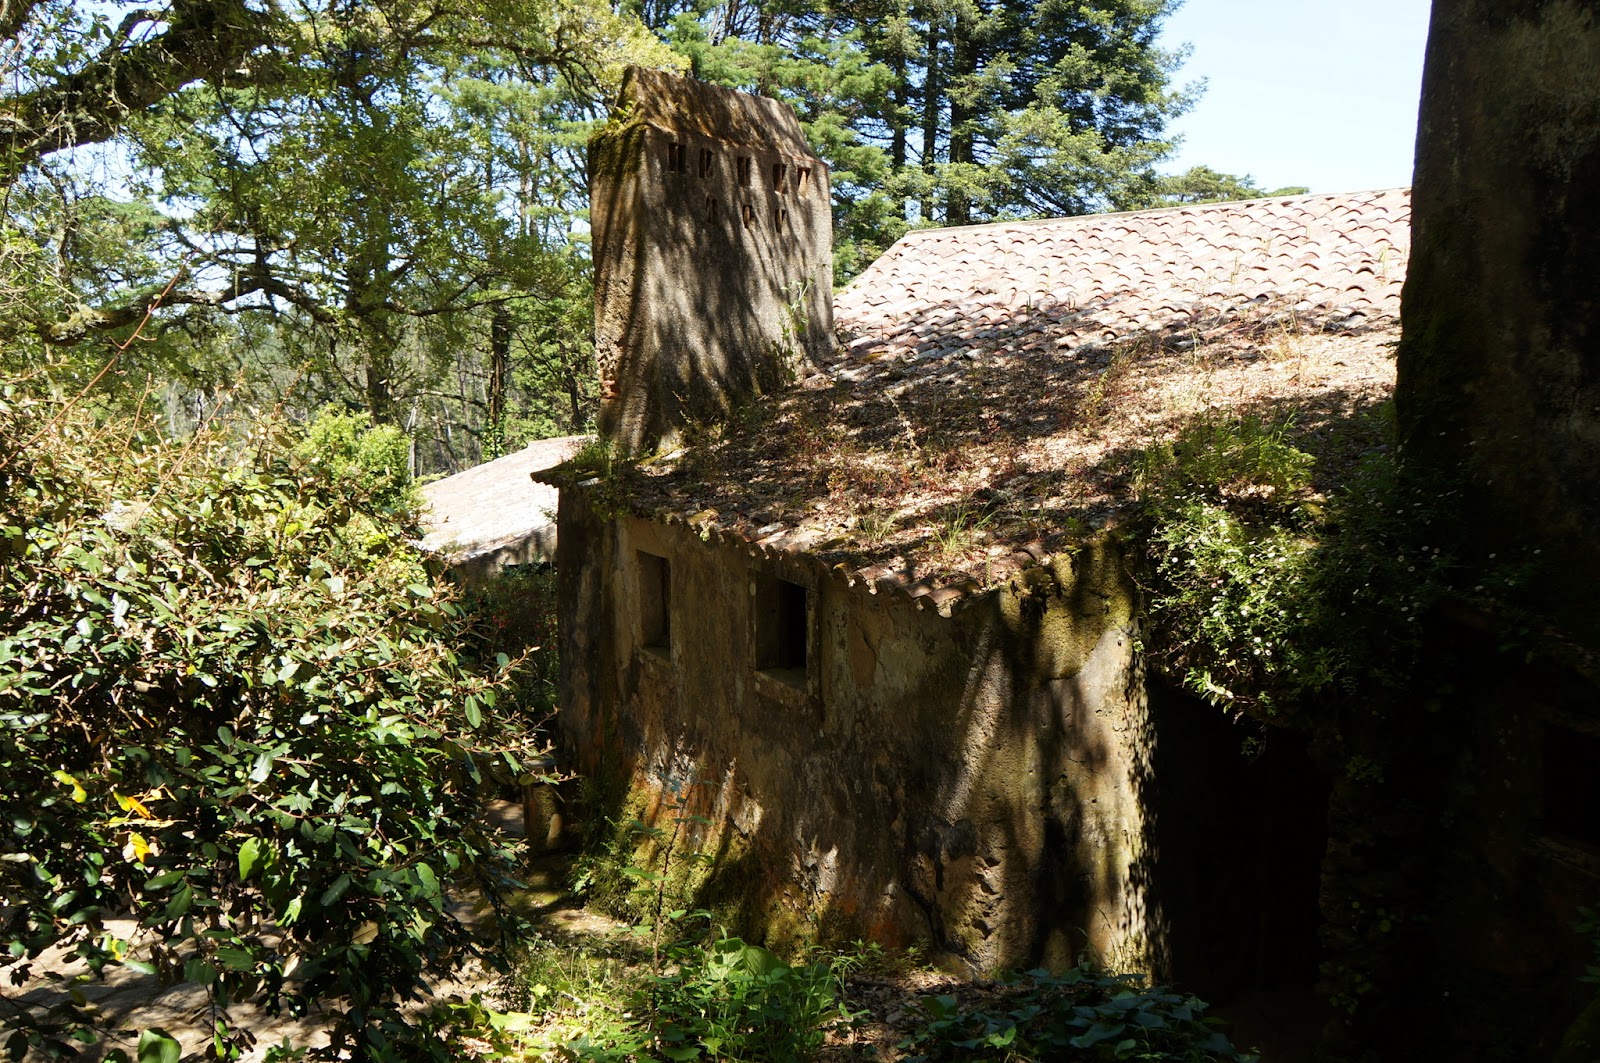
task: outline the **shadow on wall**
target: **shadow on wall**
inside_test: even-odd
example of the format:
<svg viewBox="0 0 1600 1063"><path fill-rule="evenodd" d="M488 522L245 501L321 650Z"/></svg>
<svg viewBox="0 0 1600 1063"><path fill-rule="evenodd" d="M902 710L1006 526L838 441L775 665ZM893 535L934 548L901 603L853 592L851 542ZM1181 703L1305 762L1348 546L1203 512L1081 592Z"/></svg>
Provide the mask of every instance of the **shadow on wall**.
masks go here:
<svg viewBox="0 0 1600 1063"><path fill-rule="evenodd" d="M719 421L736 405L787 385L808 360L831 348L831 223L825 166L821 161L775 154L771 143L749 145L624 122L609 128L591 144L591 212L595 220L599 359L604 382L602 429L630 450L647 449L687 423ZM684 90L692 96L729 92L698 84ZM776 133L779 140L790 134L805 149L797 127Z"/></svg>

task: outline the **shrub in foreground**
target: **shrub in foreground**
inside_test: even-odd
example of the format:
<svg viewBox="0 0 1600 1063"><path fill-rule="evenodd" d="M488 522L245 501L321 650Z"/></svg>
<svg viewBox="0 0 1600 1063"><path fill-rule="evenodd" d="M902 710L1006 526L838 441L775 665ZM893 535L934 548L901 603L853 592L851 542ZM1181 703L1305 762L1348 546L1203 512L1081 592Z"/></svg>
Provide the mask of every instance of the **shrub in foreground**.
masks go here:
<svg viewBox="0 0 1600 1063"><path fill-rule="evenodd" d="M493 710L514 666L502 655L486 673L469 666L472 626L429 571L389 483L306 464L280 426L268 422L244 440L205 430L184 442L163 441L132 421L99 422L68 407L7 387L0 404L0 978L21 985L45 948L70 947L96 972L119 964L206 987L217 1013L216 1053L225 1058L250 1035L228 1026L227 1006L246 998L293 1011L317 1001L338 1015L333 1049L358 1059L423 1058L444 1052L427 1044L405 1047L401 1005L477 947L444 902L452 881L498 897L510 858L482 821L483 788L520 770L541 743ZM69 998L56 1012L0 1007L0 1033L12 1053L70 1054L71 1042L98 1039L94 1017ZM136 959L104 926L111 913L131 913L156 946Z"/></svg>

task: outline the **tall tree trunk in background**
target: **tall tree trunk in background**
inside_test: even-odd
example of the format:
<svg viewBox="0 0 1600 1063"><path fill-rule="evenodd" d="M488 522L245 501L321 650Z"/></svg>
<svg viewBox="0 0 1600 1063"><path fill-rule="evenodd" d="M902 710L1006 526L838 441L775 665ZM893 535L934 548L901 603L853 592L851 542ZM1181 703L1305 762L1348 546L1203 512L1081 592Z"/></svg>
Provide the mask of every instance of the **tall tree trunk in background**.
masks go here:
<svg viewBox="0 0 1600 1063"><path fill-rule="evenodd" d="M908 131L911 102L911 90L907 77L907 64L905 56L896 54L889 64L894 74L894 85L890 99L892 111L889 122L891 130L891 172L897 179L902 175L906 167L908 155ZM897 214L904 220L910 221L910 203L900 195Z"/></svg>
<svg viewBox="0 0 1600 1063"><path fill-rule="evenodd" d="M938 0L928 7L926 53L927 57L922 90L922 169L928 177L930 189L922 195L921 218L925 223L933 221L935 200L932 187L938 159L938 139L943 120L945 97L941 73L941 33L943 16Z"/></svg>
<svg viewBox="0 0 1600 1063"><path fill-rule="evenodd" d="M393 379L395 367L394 348L386 336L368 337L365 364L365 397L372 424L388 424L395 423L393 396Z"/></svg>
<svg viewBox="0 0 1600 1063"><path fill-rule="evenodd" d="M1539 547L1546 578L1536 587L1541 606L1587 646L1600 648L1600 413L1600 66L1600 25L1592 5L1571 0L1437 0L1430 33L1418 141L1411 264L1405 291L1397 405L1407 460L1462 479L1464 518L1474 525L1483 556Z"/></svg>
<svg viewBox="0 0 1600 1063"><path fill-rule="evenodd" d="M500 457L505 451L505 415L508 384L512 326L510 310L504 303L494 305L491 313L490 332L490 370L487 391L488 423L485 435L485 457Z"/></svg>
<svg viewBox="0 0 1600 1063"><path fill-rule="evenodd" d="M564 351L563 366L563 386L569 402L570 414L569 431L574 434L584 432L587 428L583 407L583 384L593 371L591 365L571 349Z"/></svg>
<svg viewBox="0 0 1600 1063"><path fill-rule="evenodd" d="M979 63L979 51L977 37L977 13L971 0L961 0L956 7L953 20L950 67L946 80L949 87L950 109L950 128L948 161L952 164L970 164L974 162L976 112L973 81L976 77ZM946 223L950 225L965 225L971 222L971 201L968 192L959 185L962 178L957 176L955 185L949 189L946 201Z"/></svg>

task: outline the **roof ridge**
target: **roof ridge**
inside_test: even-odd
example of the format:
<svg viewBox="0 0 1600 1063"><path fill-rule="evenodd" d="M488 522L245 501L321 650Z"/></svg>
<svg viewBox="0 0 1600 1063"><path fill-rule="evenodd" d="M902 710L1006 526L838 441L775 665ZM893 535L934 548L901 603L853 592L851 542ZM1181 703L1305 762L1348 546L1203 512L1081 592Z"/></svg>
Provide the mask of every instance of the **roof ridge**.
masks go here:
<svg viewBox="0 0 1600 1063"><path fill-rule="evenodd" d="M1230 208L1272 202L1290 203L1327 199L1352 199L1356 197L1411 192L1411 185L1330 193L1305 193L1283 196L1263 196L1250 199L1184 204L1119 211L1109 211L1051 217L992 221L959 226L938 226L910 229L896 243L915 237L938 233L972 232L1008 228L1032 228L1056 224L1101 221L1105 219L1150 216L1188 211Z"/></svg>

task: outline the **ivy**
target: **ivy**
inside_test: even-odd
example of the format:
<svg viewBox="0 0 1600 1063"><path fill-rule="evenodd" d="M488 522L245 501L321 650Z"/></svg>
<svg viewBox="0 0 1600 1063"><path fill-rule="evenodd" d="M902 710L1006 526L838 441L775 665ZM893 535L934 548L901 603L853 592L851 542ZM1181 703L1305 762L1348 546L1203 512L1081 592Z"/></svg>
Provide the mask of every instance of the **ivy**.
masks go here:
<svg viewBox="0 0 1600 1063"><path fill-rule="evenodd" d="M1388 447L1378 447L1354 463L1334 495L1325 498L1312 488L1317 460L1289 442L1292 425L1251 418L1202 418L1181 431L1173 444L1151 448L1139 459L1138 478L1146 521L1144 537L1153 577L1149 585L1153 654L1193 692L1221 707L1263 715L1300 709L1325 692L1368 689L1402 683L1420 649L1421 617L1449 594L1458 568L1454 534L1445 517L1445 492L1407 476Z"/></svg>

